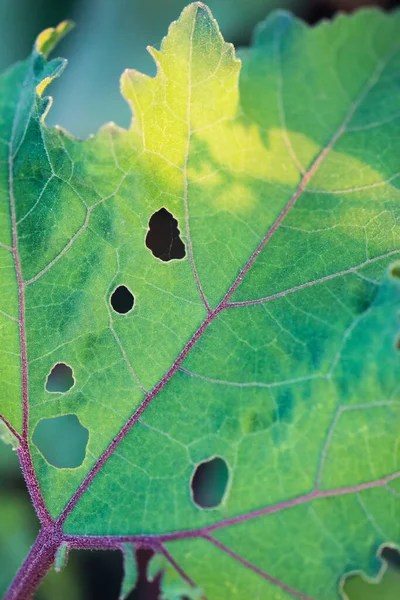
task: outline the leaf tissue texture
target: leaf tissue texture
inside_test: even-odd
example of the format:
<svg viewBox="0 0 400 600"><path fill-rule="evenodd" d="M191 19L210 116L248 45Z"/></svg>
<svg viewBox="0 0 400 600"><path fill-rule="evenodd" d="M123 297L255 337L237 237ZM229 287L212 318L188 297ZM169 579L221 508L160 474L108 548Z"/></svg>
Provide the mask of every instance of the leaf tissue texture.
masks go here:
<svg viewBox="0 0 400 600"><path fill-rule="evenodd" d="M341 579L350 571L363 570L373 576L379 569L378 546L400 541L399 368L400 236L400 88L399 15L368 10L311 28L280 12L258 27L252 46L236 58L232 46L224 42L207 6L193 3L172 25L159 50L149 49L159 69L154 79L128 69L122 76L122 92L135 114L129 131L110 124L86 141L77 141L61 130L43 125L51 101L43 95L46 85L63 71L63 60L47 61L47 54L69 25L39 35L32 57L2 75L0 90L0 233L1 415L19 449L25 478L43 527L42 539L71 547L151 547L156 554L149 572L164 569L163 598L330 600L340 597ZM51 466L32 439L39 422L72 414L89 433L83 459L75 469ZM217 458L225 473L221 492L208 490L217 499L204 508L193 500L193 478L199 466ZM70 367L70 386L63 392L46 389L47 378L58 363ZM171 242L157 254L148 246L150 228L162 238ZM127 310L116 310L111 298L119 288L130 298ZM202 486L215 486L215 477L202 476Z"/></svg>

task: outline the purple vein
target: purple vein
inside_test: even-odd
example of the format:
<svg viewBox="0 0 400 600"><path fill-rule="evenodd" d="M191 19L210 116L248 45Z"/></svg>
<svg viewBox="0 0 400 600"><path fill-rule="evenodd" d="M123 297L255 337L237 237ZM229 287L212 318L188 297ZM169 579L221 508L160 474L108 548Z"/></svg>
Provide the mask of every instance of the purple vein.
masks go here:
<svg viewBox="0 0 400 600"><path fill-rule="evenodd" d="M16 219L16 212L13 185L13 165L12 144L10 144L9 161L9 192L11 216L12 228L12 236L13 242L12 251L14 259L17 280L18 292L19 318L19 330L21 346L21 362L22 384L23 413L22 434L23 439L27 439L28 433L28 421L29 417L28 396L28 374L27 351L25 327L25 304L24 289L21 265L18 250L18 239Z"/></svg>
<svg viewBox="0 0 400 600"><path fill-rule="evenodd" d="M17 450L22 470L28 490L32 500L32 503L35 509L41 524L45 526L52 524L52 519L49 513L43 498L34 468L30 452L29 444L26 440L22 440L21 446Z"/></svg>
<svg viewBox="0 0 400 600"><path fill-rule="evenodd" d="M191 80L192 56L193 46L193 38L196 18L194 18L190 37L188 79L188 90L187 113L187 124L188 130L183 168L184 186L184 199L185 220L186 236L189 259L197 288L208 314L211 314L211 309L203 291L198 273L194 262L193 249L190 231L188 200L188 165L191 135L191 89L192 85Z"/></svg>
<svg viewBox="0 0 400 600"><path fill-rule="evenodd" d="M44 527L40 532L35 542L31 548L26 558L14 579L6 594L3 598L9 600L31 600L35 593L36 589L54 561L55 554L60 542L59 536L55 535L53 531L49 531Z"/></svg>
<svg viewBox="0 0 400 600"><path fill-rule="evenodd" d="M121 352L123 358L125 362L130 373L138 386L144 394L148 393L141 383L129 360L126 352L119 337L116 332L113 325L111 318L110 319L110 328L116 342Z"/></svg>
<svg viewBox="0 0 400 600"><path fill-rule="evenodd" d="M331 490L324 490L316 489L307 494L290 499L252 512L227 519L206 528L208 532L231 525L237 524L262 516L264 516L285 510L295 506L302 505L314 500L340 496L357 493L367 490L383 486L400 477L400 471L379 479L352 486L338 488Z"/></svg>
<svg viewBox="0 0 400 600"><path fill-rule="evenodd" d="M58 255L53 258L42 270L30 279L25 281L23 285L27 286L35 282L40 278L55 264L60 260L71 247L79 236L87 229L89 222L91 212L91 208L89 208L86 213L84 222L75 234L71 238L65 246Z"/></svg>
<svg viewBox="0 0 400 600"><path fill-rule="evenodd" d="M73 543L75 547L93 549L115 548L118 543L138 543L156 549L160 543L177 540L192 539L206 536L217 530L234 525L244 523L250 520L287 510L294 507L303 505L313 501L347 495L360 493L367 490L386 486L391 482L400 477L400 471L378 479L352 486L346 486L329 490L315 489L311 492L253 511L222 520L213 524L196 529L184 530L162 534L149 534L97 536L64 534L63 540L69 543Z"/></svg>
<svg viewBox="0 0 400 600"><path fill-rule="evenodd" d="M0 314L7 318L16 322L19 322L19 319L15 317L14 316L9 314L2 310L0 310Z"/></svg>
<svg viewBox="0 0 400 600"><path fill-rule="evenodd" d="M342 271L327 275L317 279L299 285L294 287L262 298L244 301L233 302L226 305L227 308L232 308L244 306L248 306L265 303L309 287L320 284L325 282L348 274L357 273L358 270L370 264L397 254L400 254L400 250L397 249L380 256L365 261L355 266Z"/></svg>
<svg viewBox="0 0 400 600"><path fill-rule="evenodd" d="M210 312L167 372L153 389L145 398L94 465L79 487L70 499L62 511L57 521L58 524L62 525L96 475L119 444L125 437L147 407L177 371L186 356L196 343L206 329L223 309L228 308L228 301L236 290L262 250L271 238L304 190L306 185L345 130L356 109L377 76L376 73L357 101L353 103L342 124L327 146L323 149L309 169L302 178L298 187L287 204L259 244L223 298L215 309Z"/></svg>
<svg viewBox="0 0 400 600"><path fill-rule="evenodd" d="M270 229L260 243L252 255L227 293L222 302L225 308L227 306L227 302L240 284L244 276L252 266L258 256L295 204L297 200L304 190L309 181L317 171L320 165L346 130L347 125L365 96L375 82L380 73L383 68L383 64L381 64L362 92L360 96L351 106L341 125L328 144L320 153L310 167L304 174L297 189Z"/></svg>
<svg viewBox="0 0 400 600"><path fill-rule="evenodd" d="M13 163L14 158L13 151L13 142L15 134L16 118L19 109L19 105L14 120L11 140L9 148L8 165L9 170L8 175L10 208L11 214L12 238L13 242L12 249L14 260L17 280L18 292L19 318L19 328L21 351L21 372L22 394L22 431L21 444L18 449L18 453L24 478L35 509L42 524L47 524L52 521L44 501L38 482L33 465L28 441L29 429L29 408L27 347L25 317L25 303L24 286L21 265L18 248L18 238L16 212L16 206L14 194Z"/></svg>
<svg viewBox="0 0 400 600"><path fill-rule="evenodd" d="M78 536L67 534L61 534L61 541L67 544L70 549L114 550L124 551L121 545L125 541L123 536ZM165 547L160 540L153 537L139 536L129 538L129 542L136 542L138 547L151 549L156 553L161 553L165 558L177 572L183 580L187 582L192 588L199 588L196 584L187 574ZM206 600L205 596L201 596L201 600Z"/></svg>
<svg viewBox="0 0 400 600"><path fill-rule="evenodd" d="M10 246L8 246L8 245L1 242L0 243L0 247L10 252L14 251L12 250L14 249Z"/></svg>
<svg viewBox="0 0 400 600"><path fill-rule="evenodd" d="M274 585L282 589L292 595L303 600L316 600L311 597L295 589L257 567L241 556L214 538L205 534L204 538L211 543L247 568L256 573Z"/></svg>
<svg viewBox="0 0 400 600"><path fill-rule="evenodd" d="M160 544L158 548L159 550L184 581L186 581L193 589L198 587L195 583L187 574L182 568L168 551L163 544Z"/></svg>
<svg viewBox="0 0 400 600"><path fill-rule="evenodd" d="M220 305L210 313L177 358L169 370L151 392L148 393L145 398L99 459L97 461L93 467L69 501L59 516L58 523L63 524L66 518L90 484L98 472L111 455L116 448L139 418L143 412L153 399L164 387L177 370L190 350L201 336L204 331L210 324L222 309Z"/></svg>
<svg viewBox="0 0 400 600"><path fill-rule="evenodd" d="M222 385L234 387L247 388L255 387L264 388L272 388L291 385L315 379L325 378L327 376L317 373L313 375L300 377L286 380L267 383L268 382L249 381L251 382L243 382L214 379L186 369L182 367L179 367L179 371L191 377L197 378L212 384Z"/></svg>
<svg viewBox="0 0 400 600"><path fill-rule="evenodd" d="M22 441L22 437L11 424L0 412L0 420L3 422L10 432L19 442L20 444Z"/></svg>
<svg viewBox="0 0 400 600"><path fill-rule="evenodd" d="M207 327L223 309L228 308L228 301L237 288L263 248L268 242L305 188L308 182L326 156L346 129L347 125L359 104L377 79L384 65L381 63L360 97L351 107L343 123L329 143L321 152L301 180L299 186L285 207L240 272L232 285L216 308L211 311L202 295L209 314L165 375L144 400L93 467L65 507L57 521L51 519L41 493L33 466L28 440L28 382L25 315L24 284L18 250L18 244L15 202L13 190L13 158L17 154L22 141L14 154L11 152L15 136L16 122L21 100L19 101L14 119L9 156L9 186L13 241L12 252L14 257L18 286L19 322L21 345L22 386L23 412L23 430L18 451L22 469L34 505L43 526L42 530L34 547L49 545L48 551L42 562L43 575L53 561L56 549L62 541L69 541L69 546L88 548L108 544L110 548L117 541L138 541L147 539L148 545L159 550L162 541L198 537L207 539L249 568L297 596L308 600L312 599L276 580L239 556L209 535L213 530L307 502L319 498L358 492L377 486L387 486L389 482L400 476L400 472L375 481L355 486L323 491L315 489L309 494L250 513L229 519L201 529L154 536L72 536L62 534L61 529L65 520L102 466L148 405L179 368L181 363ZM88 225L89 209L83 226L51 264L29 281L25 285L37 280L62 256L76 238ZM11 598L14 591L24 587L25 581L19 581L22 566L6 596ZM26 561L31 565L35 565L31 555L36 552L33 548ZM195 267L196 284L200 285ZM46 544L48 536L51 545Z"/></svg>
<svg viewBox="0 0 400 600"><path fill-rule="evenodd" d="M277 81L277 102L280 119L281 128L283 140L292 159L297 168L302 175L304 174L305 170L299 160L289 136L286 121L284 102L282 69L281 48L281 43L282 32L281 32L275 36L275 47L277 71L278 76Z"/></svg>

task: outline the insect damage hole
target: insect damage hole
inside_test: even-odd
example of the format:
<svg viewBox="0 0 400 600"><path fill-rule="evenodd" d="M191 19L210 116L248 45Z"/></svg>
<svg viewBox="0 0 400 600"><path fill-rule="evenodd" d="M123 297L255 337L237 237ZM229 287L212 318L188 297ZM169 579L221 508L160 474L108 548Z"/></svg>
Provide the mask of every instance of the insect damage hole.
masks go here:
<svg viewBox="0 0 400 600"><path fill-rule="evenodd" d="M133 295L129 289L124 285L119 285L113 292L110 298L110 303L114 311L120 314L126 314L130 312L133 308L135 300Z"/></svg>
<svg viewBox="0 0 400 600"><path fill-rule="evenodd" d="M65 363L57 363L51 370L47 378L46 383L46 390L53 393L57 392L64 393L68 391L72 388L75 383L73 375L73 371L71 367Z"/></svg>
<svg viewBox="0 0 400 600"><path fill-rule="evenodd" d="M221 504L227 487L229 476L228 466L224 459L219 457L215 457L197 465L191 480L191 486L192 496L195 504L201 508L216 508Z"/></svg>
<svg viewBox="0 0 400 600"><path fill-rule="evenodd" d="M340 589L341 597L349 598L372 599L378 599L380 600L398 597L394 590L398 588L400 577L400 555L398 549L392 546L386 545L379 548L377 555L382 560L382 565L379 571L373 579L369 577L361 570L352 571L344 575L341 581Z"/></svg>
<svg viewBox="0 0 400 600"><path fill-rule="evenodd" d="M400 554L399 550L395 547L389 546L384 546L380 549L379 554L380 558L385 561L391 566L399 570L400 570Z"/></svg>
<svg viewBox="0 0 400 600"><path fill-rule="evenodd" d="M58 468L76 468L82 465L85 458L87 445L89 437L88 429L83 426L76 415L71 414L50 418L45 418L39 421L33 433L32 441L49 464Z"/></svg>
<svg viewBox="0 0 400 600"><path fill-rule="evenodd" d="M394 279L400 279L400 262L396 262L390 266L389 271L390 276Z"/></svg>
<svg viewBox="0 0 400 600"><path fill-rule="evenodd" d="M180 237L180 231L178 228L178 221L174 218L172 214L163 207L152 215L149 221L149 228L145 241L146 245L151 251L155 257L165 262L175 259L182 259L186 256L185 246Z"/></svg>

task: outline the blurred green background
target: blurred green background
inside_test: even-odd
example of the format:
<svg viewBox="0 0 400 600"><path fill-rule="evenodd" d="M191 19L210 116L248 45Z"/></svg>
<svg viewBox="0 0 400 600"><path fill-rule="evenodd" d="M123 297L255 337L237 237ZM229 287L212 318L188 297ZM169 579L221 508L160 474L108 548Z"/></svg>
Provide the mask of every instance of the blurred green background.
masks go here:
<svg viewBox="0 0 400 600"><path fill-rule="evenodd" d="M125 127L129 125L130 112L119 91L119 77L125 68L135 68L153 76L156 67L146 50L147 45L158 46L171 21L176 19L187 2L183 0L0 0L0 71L28 55L35 38L40 31L65 19L71 19L78 25L59 46L58 54L68 59L68 67L62 78L52 84L48 92L54 97L54 104L47 119L48 125L59 124L81 139L97 131L102 124L111 120ZM20 471L16 453L0 441L0 596L4 592L36 536L38 524L29 500ZM400 0L209 0L208 3L219 23L224 37L238 47L249 44L254 26L276 8L286 8L310 23L334 16L338 10L349 12L360 6L378 5L387 10L393 9ZM66 568L60 573L50 572L36 596L37 600L113 600L118 598L122 572L122 560L118 553L106 552L73 552ZM400 557L396 550L385 548L381 554L385 559L380 583L371 582L357 575L348 578L345 588L350 600L400 600ZM142 550L139 554L139 581L128 600L155 600L159 598L159 581L150 582L146 581L146 565L150 554Z"/></svg>

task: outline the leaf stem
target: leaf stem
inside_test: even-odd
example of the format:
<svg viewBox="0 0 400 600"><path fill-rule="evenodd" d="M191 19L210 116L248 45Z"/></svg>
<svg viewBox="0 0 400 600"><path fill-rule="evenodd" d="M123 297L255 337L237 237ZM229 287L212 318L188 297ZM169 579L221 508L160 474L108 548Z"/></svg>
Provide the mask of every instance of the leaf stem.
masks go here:
<svg viewBox="0 0 400 600"><path fill-rule="evenodd" d="M3 600L28 600L32 599L35 592L44 577L54 562L57 549L61 542L61 536L52 528L43 528L40 532L30 551L21 566L11 585L5 595Z"/></svg>
<svg viewBox="0 0 400 600"><path fill-rule="evenodd" d="M23 439L17 451L22 471L32 502L41 524L45 527L51 525L53 521L48 510L41 492L34 468L28 442Z"/></svg>

